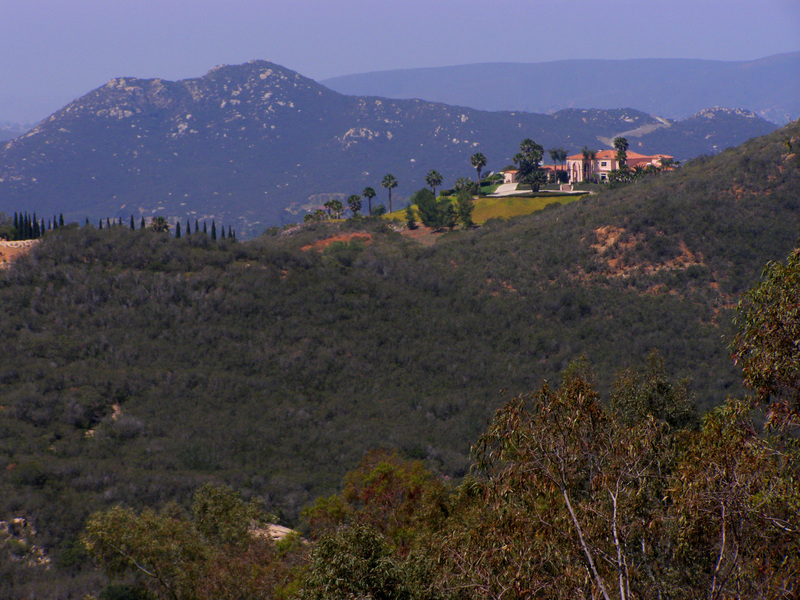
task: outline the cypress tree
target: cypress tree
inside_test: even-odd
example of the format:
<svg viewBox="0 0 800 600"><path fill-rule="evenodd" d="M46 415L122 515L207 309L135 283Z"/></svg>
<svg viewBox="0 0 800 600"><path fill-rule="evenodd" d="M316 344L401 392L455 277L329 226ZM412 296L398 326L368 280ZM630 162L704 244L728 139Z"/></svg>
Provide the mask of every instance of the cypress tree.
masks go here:
<svg viewBox="0 0 800 600"><path fill-rule="evenodd" d="M191 235L191 225L190 220L187 216L186 229L186 235Z"/></svg>
<svg viewBox="0 0 800 600"><path fill-rule="evenodd" d="M13 226L14 230L13 232L12 239L15 240L19 239L19 219L17 214L15 211L13 221Z"/></svg>
<svg viewBox="0 0 800 600"><path fill-rule="evenodd" d="M180 239L181 237L181 226L180 221L177 221L176 224L176 230L175 237L176 239Z"/></svg>
<svg viewBox="0 0 800 600"><path fill-rule="evenodd" d="M217 237L215 222L216 221L212 220L211 233L211 239L216 241Z"/></svg>
<svg viewBox="0 0 800 600"><path fill-rule="evenodd" d="M55 217L55 213L53 216L52 227L53 230L57 228L58 227L56 215Z"/></svg>
<svg viewBox="0 0 800 600"><path fill-rule="evenodd" d="M87 217L86 216L85 226L89 226L90 224L89 222L89 218Z"/></svg>
<svg viewBox="0 0 800 600"><path fill-rule="evenodd" d="M221 239L225 239L226 237L225 230L224 226L221 226Z"/></svg>
<svg viewBox="0 0 800 600"><path fill-rule="evenodd" d="M194 233L199 233L199 226L198 221L196 218L195 223Z"/></svg>
<svg viewBox="0 0 800 600"><path fill-rule="evenodd" d="M63 213L60 213L59 218L59 227L63 227L64 226L64 222Z"/></svg>
<svg viewBox="0 0 800 600"><path fill-rule="evenodd" d="M142 215L140 225L140 230L144 230L146 226L145 221L145 219Z"/></svg>
<svg viewBox="0 0 800 600"><path fill-rule="evenodd" d="M110 218L107 218L107 227L110 228L111 226Z"/></svg>
<svg viewBox="0 0 800 600"><path fill-rule="evenodd" d="M228 231L228 238L233 238L234 236L233 237L231 226L229 226Z"/></svg>
<svg viewBox="0 0 800 600"><path fill-rule="evenodd" d="M31 226L30 239L38 239L40 233L39 228L38 221L35 211L31 220Z"/></svg>
<svg viewBox="0 0 800 600"><path fill-rule="evenodd" d="M203 230L203 234L207 234L207 224L204 220Z"/></svg>
<svg viewBox="0 0 800 600"><path fill-rule="evenodd" d="M102 219L101 220L100 218L98 227L101 231L103 228L103 226Z"/></svg>
<svg viewBox="0 0 800 600"><path fill-rule="evenodd" d="M130 220L130 228L131 230L135 230L135 224L133 215L131 213Z"/></svg>

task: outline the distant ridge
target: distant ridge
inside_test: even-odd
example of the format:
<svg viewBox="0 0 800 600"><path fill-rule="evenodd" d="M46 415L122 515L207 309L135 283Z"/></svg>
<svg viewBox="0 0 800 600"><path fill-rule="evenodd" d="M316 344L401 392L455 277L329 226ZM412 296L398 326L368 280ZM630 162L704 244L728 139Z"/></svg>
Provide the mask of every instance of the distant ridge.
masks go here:
<svg viewBox="0 0 800 600"><path fill-rule="evenodd" d="M487 170L499 170L509 164L522 139L531 138L546 148L562 147L574 154L585 145L602 150L618 134L628 135L632 152L670 154L679 160L719 152L777 128L749 111L718 108L684 121L671 121L629 108L608 110L566 109L550 115L519 112L490 112L426 101L342 95L287 68L264 60L214 68L203 77L178 81L119 77L75 100L21 136L0 145L0 212L30 211L42 215L63 214L69 220L163 216L172 221L215 220L245 236L261 233L266 227L297 222L332 197L343 199L370 186L380 192L376 202L387 202L379 183L386 173L392 173L400 183L393 195L395 208L424 184L425 173L434 168L441 172L448 187L459 177L475 176L468 157L480 151L488 158Z"/></svg>
<svg viewBox="0 0 800 600"><path fill-rule="evenodd" d="M671 119L681 119L713 106L747 109L774 123L783 124L800 117L800 51L748 61L720 61L689 59L574 60L534 63L491 63L384 71L349 75L323 80L323 84L340 93L355 95L373 95L397 98L415 98L491 111L508 110L547 113L569 107L606 109L626 106Z"/></svg>

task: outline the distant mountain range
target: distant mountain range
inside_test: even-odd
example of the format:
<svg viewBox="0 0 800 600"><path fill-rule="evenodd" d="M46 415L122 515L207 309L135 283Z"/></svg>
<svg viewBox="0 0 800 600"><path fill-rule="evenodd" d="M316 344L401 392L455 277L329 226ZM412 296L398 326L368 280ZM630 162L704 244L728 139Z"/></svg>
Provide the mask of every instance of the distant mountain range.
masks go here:
<svg viewBox="0 0 800 600"><path fill-rule="evenodd" d="M0 142L13 139L21 135L30 129L33 126L17 123L0 123Z"/></svg>
<svg viewBox="0 0 800 600"><path fill-rule="evenodd" d="M748 61L722 61L683 59L571 60L536 63L488 63L445 67L396 70L356 74L323 80L323 84L340 93L356 95L373 95L397 98L414 98L493 111L509 110L546 113L569 107L589 107L603 109L631 106L645 112L672 119L682 119L709 107L719 106L745 108L772 122L783 124L800 117L800 51Z"/></svg>
<svg viewBox="0 0 800 600"><path fill-rule="evenodd" d="M547 149L562 146L573 154L585 145L600 150L620 133L629 138L634 152L670 154L681 160L701 154L712 154L777 128L749 111L724 109L704 110L685 120L675 122L631 109L566 109L550 115L519 112L489 112L426 101L346 96L274 63L255 61L242 65L217 67L201 78L175 82L158 79L117 78L69 104L24 135L0 146L0 211L35 211L42 216L61 212L69 219L162 215L172 219L215 219L245 235L257 233L269 226L295 222L333 196L343 197L371 186L379 192L378 202L387 198L379 183L387 172L398 178L394 208L424 183L424 175L432 168L442 172L447 187L459 176L475 176L468 157L479 151L488 156L488 171L508 166L522 139L531 137Z"/></svg>

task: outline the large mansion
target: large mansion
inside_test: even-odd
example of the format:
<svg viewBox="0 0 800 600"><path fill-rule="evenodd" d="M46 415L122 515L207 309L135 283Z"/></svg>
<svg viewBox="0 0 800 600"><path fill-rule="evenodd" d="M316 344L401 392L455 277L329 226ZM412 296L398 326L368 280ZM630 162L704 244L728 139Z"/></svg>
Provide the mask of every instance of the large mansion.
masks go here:
<svg viewBox="0 0 800 600"><path fill-rule="evenodd" d="M619 168L619 162L616 155L616 150L602 150L594 153L594 157L584 157L583 153L567 157L567 169L571 183L576 183L595 178L601 181L606 181L610 172ZM649 165L661 168L663 159L672 160L672 156L662 154L650 155L644 155L628 151L627 156L627 166L632 169L638 166L643 168Z"/></svg>

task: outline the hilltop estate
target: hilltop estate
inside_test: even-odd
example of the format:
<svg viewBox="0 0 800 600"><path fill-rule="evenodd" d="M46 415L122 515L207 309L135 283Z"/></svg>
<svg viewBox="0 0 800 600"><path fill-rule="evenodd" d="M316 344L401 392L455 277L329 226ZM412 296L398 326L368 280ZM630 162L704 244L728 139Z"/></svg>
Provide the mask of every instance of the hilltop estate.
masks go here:
<svg viewBox="0 0 800 600"><path fill-rule="evenodd" d="M611 171L619 169L620 166L616 151L608 149L585 155L581 153L567 157L567 166L570 182L577 183L595 177L602 181L607 181ZM674 157L666 154L644 155L628 151L626 165L631 169L644 168L650 165L660 168L672 162Z"/></svg>

